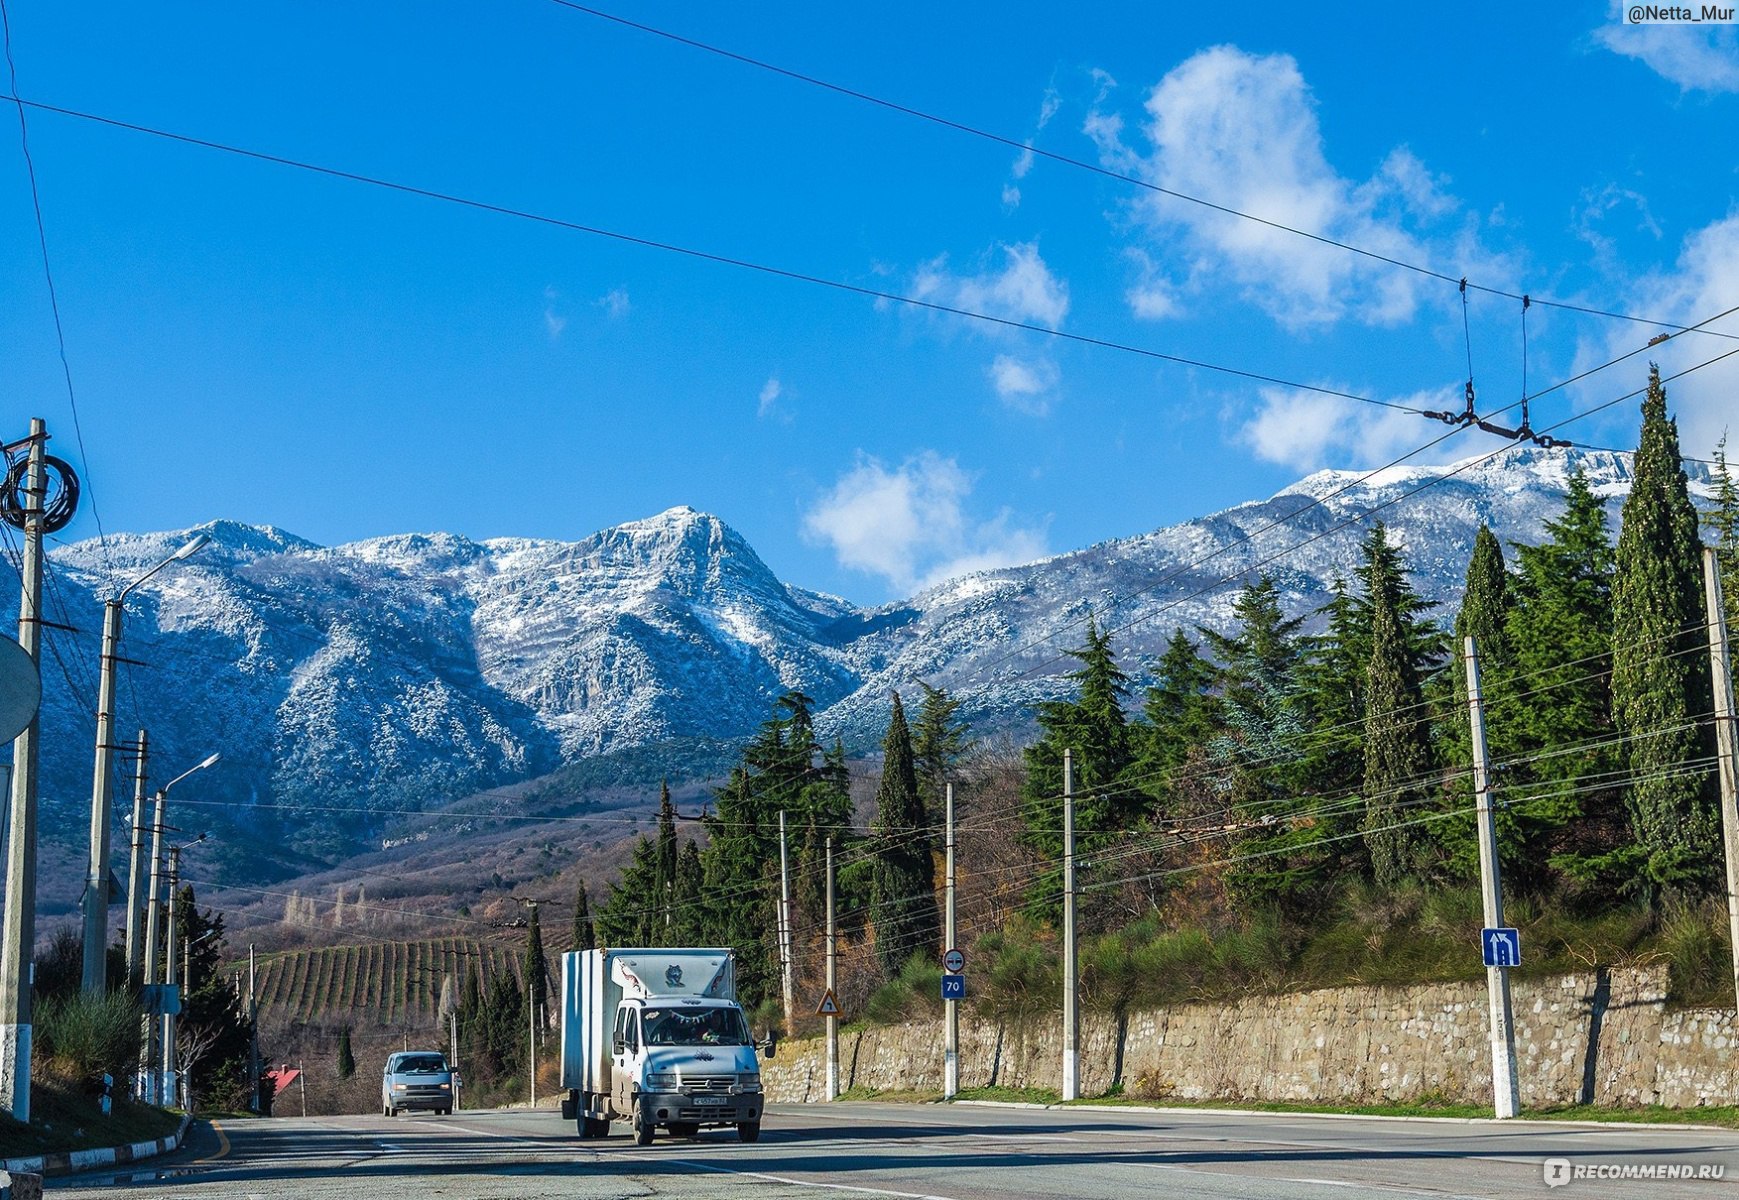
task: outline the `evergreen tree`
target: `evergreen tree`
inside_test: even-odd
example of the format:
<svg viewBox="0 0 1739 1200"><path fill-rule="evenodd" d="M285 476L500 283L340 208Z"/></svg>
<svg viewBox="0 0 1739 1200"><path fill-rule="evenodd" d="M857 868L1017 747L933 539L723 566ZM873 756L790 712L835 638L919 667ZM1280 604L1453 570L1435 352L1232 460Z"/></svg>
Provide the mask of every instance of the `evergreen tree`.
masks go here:
<svg viewBox="0 0 1739 1200"><path fill-rule="evenodd" d="M874 827L872 920L876 930L876 953L885 973L892 979L912 953L939 948L940 926L934 891L933 865L923 827L924 811L919 795L911 736L898 693L893 694L889 728L884 741L883 770L877 793L877 813Z"/></svg>
<svg viewBox="0 0 1739 1200"><path fill-rule="evenodd" d="M1686 763L1709 755L1707 729L1696 724L1694 716L1707 711L1711 692L1706 658L1698 522L1679 457L1676 422L1669 417L1657 366L1651 366L1631 490L1623 510L1612 597L1614 631L1612 696L1614 725L1625 737L1629 774L1628 807L1642 859L1642 879L1651 888L1700 893L1713 885L1720 827L1709 776L1686 770Z"/></svg>
<svg viewBox="0 0 1739 1200"><path fill-rule="evenodd" d="M1739 631L1739 492L1729 467L1726 451L1727 439L1725 433L1715 449L1715 469L1712 473L1714 492L1709 508L1704 512L1703 523L1710 535L1710 544L1716 549L1723 587L1726 619L1730 632Z"/></svg>
<svg viewBox="0 0 1739 1200"><path fill-rule="evenodd" d="M598 913L596 925L598 935L603 944L610 946L652 946L660 944L663 911L657 842L642 835L636 840L629 862L623 869Z"/></svg>
<svg viewBox="0 0 1739 1200"><path fill-rule="evenodd" d="M1418 826L1395 828L1397 824L1420 816L1418 803L1430 789L1426 774L1430 761L1416 646L1410 645L1403 602L1404 586L1398 553L1368 555L1365 600L1370 619L1371 655L1367 668L1364 759L1364 836L1376 884L1389 888L1421 872L1424 838ZM1373 531L1376 551L1388 550L1380 524Z"/></svg>
<svg viewBox="0 0 1739 1200"><path fill-rule="evenodd" d="M222 915L210 910L199 910L193 886L184 884L177 896L177 946L186 948L188 970L184 978L183 1008L177 1029L193 1045L210 1038L210 1043L192 1072L198 1098L219 1107L235 1109L245 1107L253 1087L246 1077L252 1032L243 1001L218 968L224 960L225 929Z"/></svg>
<svg viewBox="0 0 1739 1200"><path fill-rule="evenodd" d="M1602 873L1604 860L1626 840L1618 824L1604 815L1619 811L1618 796L1588 791L1586 780L1608 778L1620 765L1610 742L1611 600L1614 562L1604 507L1579 469L1570 473L1564 516L1545 525L1549 538L1539 546L1516 546L1517 571L1505 633L1506 656L1486 694L1493 759L1520 759L1504 770L1498 792L1523 792L1521 804L1501 804L1495 815L1506 878L1522 891L1545 884L1547 865L1583 879ZM1594 743L1571 753L1578 743Z"/></svg>
<svg viewBox="0 0 1739 1200"><path fill-rule="evenodd" d="M698 845L691 839L685 839L678 854L675 890L676 901L673 907L672 945L694 945L704 941L705 919L704 874Z"/></svg>
<svg viewBox="0 0 1739 1200"><path fill-rule="evenodd" d="M1324 880L1370 876L1370 865L1363 840L1356 836L1363 818L1343 798L1362 789L1364 766L1364 722L1369 660L1369 628L1365 609L1343 579L1337 577L1331 585L1331 600L1318 611L1326 620L1322 633L1305 639L1297 672L1300 702L1309 722L1309 732L1294 771L1304 817L1297 828L1316 864L1313 875Z"/></svg>
<svg viewBox="0 0 1739 1200"><path fill-rule="evenodd" d="M1133 826L1143 806L1141 793L1117 786L1133 761L1133 738L1121 704L1128 688L1128 676L1117 666L1108 634L1101 634L1090 617L1084 646L1067 651L1083 665L1068 676L1077 688L1077 699L1044 702L1038 709L1040 740L1022 751L1028 772L1021 791L1026 838L1049 862L1059 859L1061 851L1062 752L1072 750L1077 827L1095 830L1127 829ZM1054 891L1054 881L1040 883L1040 890Z"/></svg>
<svg viewBox="0 0 1739 1200"><path fill-rule="evenodd" d="M705 943L736 949L738 992L746 1010L754 1012L766 997L774 952L777 849L775 815L769 824L764 801L756 792L747 764L738 764L714 795L717 813L707 818L708 844L700 853L706 894L720 898L704 910Z"/></svg>
<svg viewBox="0 0 1739 1200"><path fill-rule="evenodd" d="M523 971L527 984L532 1012L540 1023L547 1022L549 1013L548 999L549 970L541 930L539 912L541 905L532 902L529 906L527 941Z"/></svg>
<svg viewBox="0 0 1739 1200"><path fill-rule="evenodd" d="M346 1026L341 1030L337 1058L337 1074L340 1079L348 1079L354 1076L356 1068L356 1064L352 1048L350 1027Z"/></svg>
<svg viewBox="0 0 1739 1200"><path fill-rule="evenodd" d="M667 780L661 782L656 855L656 891L658 908L657 925L661 936L668 943L668 935L673 923L678 852L678 838L676 828L676 818Z"/></svg>
<svg viewBox="0 0 1739 1200"><path fill-rule="evenodd" d="M1463 772L1449 792L1456 817L1432 826L1432 835L1440 842L1450 875L1461 878L1478 869L1478 839L1471 771L1472 749L1466 668L1462 658L1468 636L1475 640L1481 667L1482 697L1489 713L1490 698L1505 691L1512 661L1507 629L1511 614L1511 591L1501 544L1487 525L1481 524L1477 531L1466 574L1462 602L1453 624L1452 666L1446 671L1453 703L1444 715L1446 759L1453 769ZM1505 845L1504 829L1500 829L1500 845ZM1505 855L1506 880L1511 879Z"/></svg>
<svg viewBox="0 0 1739 1200"><path fill-rule="evenodd" d="M1146 789L1166 811L1171 774L1183 764L1191 749L1205 747L1215 733L1216 711L1211 690L1215 679L1215 668L1202 654L1181 628L1174 631L1156 668L1154 685L1148 691L1144 707L1145 727L1138 727L1139 750L1132 773L1144 780Z"/></svg>
<svg viewBox="0 0 1739 1200"><path fill-rule="evenodd" d="M595 937L589 905L589 899L585 882L581 880L577 886L575 906L573 918L571 950L576 951L590 950L595 948Z"/></svg>
<svg viewBox="0 0 1739 1200"><path fill-rule="evenodd" d="M912 732L914 760L924 818L920 824L939 829L944 806L945 788L971 745L967 723L957 718L962 702L947 693L920 681L923 696Z"/></svg>

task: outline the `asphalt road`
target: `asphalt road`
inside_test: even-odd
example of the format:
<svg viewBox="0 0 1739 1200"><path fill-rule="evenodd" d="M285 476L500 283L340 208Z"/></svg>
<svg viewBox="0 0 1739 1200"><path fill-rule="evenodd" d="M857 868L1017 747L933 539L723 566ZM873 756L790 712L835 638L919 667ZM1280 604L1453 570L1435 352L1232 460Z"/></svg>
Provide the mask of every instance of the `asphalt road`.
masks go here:
<svg viewBox="0 0 1739 1200"><path fill-rule="evenodd" d="M635 1147L621 1125L608 1141L582 1142L551 1109L463 1112L447 1118L362 1116L235 1122L203 1130L177 1155L118 1174L79 1176L50 1183L59 1197L273 1198L291 1196L328 1200L542 1200L549 1198L706 1197L724 1198L889 1197L977 1200L1018 1197L1132 1200L1136 1197L1346 1200L1348 1196L1509 1197L1718 1197L1739 1194L1739 1132L1507 1122L1389 1121L1264 1114L1158 1113L855 1103L771 1108L759 1144L742 1145L729 1130ZM1605 1171L1637 1166L1724 1167L1721 1182L1582 1178L1548 1189L1543 1163L1554 1156Z"/></svg>

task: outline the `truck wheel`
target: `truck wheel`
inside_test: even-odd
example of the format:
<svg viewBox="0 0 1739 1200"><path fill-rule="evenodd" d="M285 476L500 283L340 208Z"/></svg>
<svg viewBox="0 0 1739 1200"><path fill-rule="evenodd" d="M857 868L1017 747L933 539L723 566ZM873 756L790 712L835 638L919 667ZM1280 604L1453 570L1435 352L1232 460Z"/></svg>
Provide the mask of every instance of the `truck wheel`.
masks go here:
<svg viewBox="0 0 1739 1200"><path fill-rule="evenodd" d="M384 1111L383 1115L389 1118L393 1118L397 1116L397 1110L391 1105L384 1106Z"/></svg>
<svg viewBox="0 0 1739 1200"><path fill-rule="evenodd" d="M737 1128L740 1141L747 1143L752 1143L758 1141L761 1130L761 1124L758 1120L753 1122L740 1122Z"/></svg>
<svg viewBox="0 0 1739 1200"><path fill-rule="evenodd" d="M609 1137L610 1123L607 1119L597 1119L587 1118L587 1129L584 1136L601 1139Z"/></svg>
<svg viewBox="0 0 1739 1200"><path fill-rule="evenodd" d="M637 1099L634 1105L632 1121L632 1127L635 1144L643 1146L649 1145L654 1141L655 1127L651 1120L650 1115Z"/></svg>
<svg viewBox="0 0 1739 1200"><path fill-rule="evenodd" d="M699 1122L671 1122L668 1128L671 1135L675 1137L692 1138L698 1135L700 1128Z"/></svg>

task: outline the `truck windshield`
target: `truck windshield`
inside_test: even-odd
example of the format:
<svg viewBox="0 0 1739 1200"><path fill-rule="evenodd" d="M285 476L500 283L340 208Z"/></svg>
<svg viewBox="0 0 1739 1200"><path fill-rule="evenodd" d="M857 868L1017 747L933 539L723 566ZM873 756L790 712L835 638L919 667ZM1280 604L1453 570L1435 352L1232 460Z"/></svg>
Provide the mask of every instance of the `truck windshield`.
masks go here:
<svg viewBox="0 0 1739 1200"><path fill-rule="evenodd" d="M420 1074L445 1073L447 1068L443 1058L438 1055L412 1055L400 1059L393 1070L396 1074Z"/></svg>
<svg viewBox="0 0 1739 1200"><path fill-rule="evenodd" d="M746 1045L751 1041L741 1011L725 1007L698 1007L689 1009L653 1008L645 1010L643 1017L646 1044L654 1046L689 1045Z"/></svg>

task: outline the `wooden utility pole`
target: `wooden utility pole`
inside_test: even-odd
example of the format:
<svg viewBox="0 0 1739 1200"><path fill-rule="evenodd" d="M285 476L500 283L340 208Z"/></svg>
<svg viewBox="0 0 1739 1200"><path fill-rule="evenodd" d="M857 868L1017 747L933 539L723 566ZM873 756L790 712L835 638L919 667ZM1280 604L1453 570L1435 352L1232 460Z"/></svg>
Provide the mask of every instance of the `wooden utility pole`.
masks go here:
<svg viewBox="0 0 1739 1200"><path fill-rule="evenodd" d="M833 837L826 838L825 855L825 876L826 955L825 960L826 994L835 998L837 957L835 911L835 884L833 854ZM825 1098L829 1101L837 1100L839 1094L838 1013L828 1013L825 1017Z"/></svg>
<svg viewBox="0 0 1739 1200"><path fill-rule="evenodd" d="M1706 610L1710 651L1726 878L1726 886L1736 1002L1739 1002L1739 730L1736 725L1732 662L1726 627L1723 588L1716 549L1705 547L1703 551Z"/></svg>
<svg viewBox="0 0 1739 1200"><path fill-rule="evenodd" d="M1074 802L1072 749L1065 749L1063 764L1063 885L1064 917L1063 1009L1064 1041L1062 1071L1062 1100L1076 1100L1080 1096L1079 1067L1078 955L1076 922Z"/></svg>
<svg viewBox="0 0 1739 1200"><path fill-rule="evenodd" d="M945 951L955 949L957 945L954 792L953 782L945 784ZM945 1006L944 1098L952 1099L959 1090L959 1001L950 997Z"/></svg>
<svg viewBox="0 0 1739 1200"><path fill-rule="evenodd" d="M1470 636L1463 640L1472 746L1484 923L1489 930L1504 927L1500 864L1492 805L1486 736L1476 641ZM1519 1094L1511 996L1506 966L1487 967L1495 1116L1500 1119L1514 1118L1519 1113Z"/></svg>
<svg viewBox="0 0 1739 1200"><path fill-rule="evenodd" d="M39 717L34 717L13 743L10 816L8 832L3 923L0 927L0 1108L27 1124L30 1114L32 1020L31 993L35 931L38 779L40 752ZM18 642L32 660L40 666L42 625L42 543L45 523L47 426L41 418L32 419L23 500L24 521Z"/></svg>

